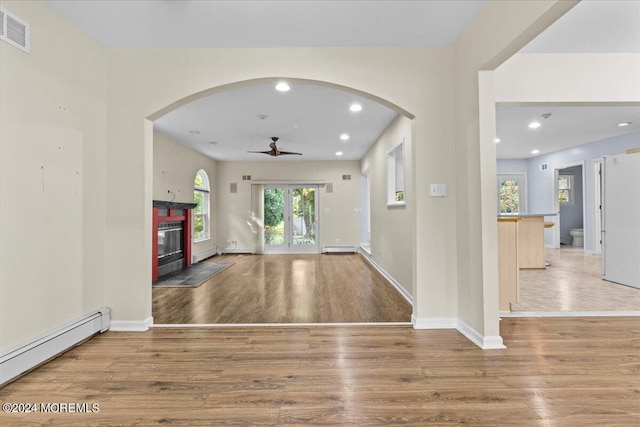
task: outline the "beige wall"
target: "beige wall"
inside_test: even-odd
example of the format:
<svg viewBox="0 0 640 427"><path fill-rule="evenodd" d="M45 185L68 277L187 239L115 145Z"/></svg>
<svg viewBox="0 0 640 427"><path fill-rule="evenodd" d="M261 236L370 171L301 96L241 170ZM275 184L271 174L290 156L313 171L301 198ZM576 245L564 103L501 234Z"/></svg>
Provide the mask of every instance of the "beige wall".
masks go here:
<svg viewBox="0 0 640 427"><path fill-rule="evenodd" d="M363 158L361 162L361 173L368 173L370 182L371 254L372 259L399 283L409 295L413 296L412 281L413 270L412 265L413 240L414 230L415 192L410 178L413 174L412 165L412 121L404 116L399 115L383 133ZM405 207L387 207L387 157L389 150L404 139L405 161Z"/></svg>
<svg viewBox="0 0 640 427"><path fill-rule="evenodd" d="M26 342L104 305L106 149L106 51L42 3L4 1L3 7L31 24L31 54L24 53L4 42L0 42L0 352Z"/></svg>
<svg viewBox="0 0 640 427"><path fill-rule="evenodd" d="M455 279L456 261L454 248L455 226L452 215L453 197L436 200L427 199L429 182L453 182L453 49L449 47L361 48L184 49L108 50L108 121L109 179L107 199L115 202L108 216L107 303L112 309L115 319L142 321L150 316L151 302L149 280L150 272L143 267L150 255L150 248L146 243L151 225L147 212L153 194L145 187L152 177L146 163L151 156L151 142L146 138L145 119L169 105L199 92L240 81L270 77L289 77L326 81L374 94L407 110L416 116L414 123L414 161L421 164L416 191L416 203L421 214L413 244L420 263L413 263L415 270L417 315L456 316ZM116 246L118 231L112 226L126 219L125 232L134 237L125 253ZM218 223L218 239L226 242L222 225ZM115 205L116 199L127 204L126 213ZM124 281L120 271L131 271ZM354 245L359 242L356 226ZM222 209L223 200L219 200L218 209Z"/></svg>
<svg viewBox="0 0 640 427"><path fill-rule="evenodd" d="M412 254L415 319L461 319L482 335L498 334L494 202L495 151L491 167L491 140L479 135L478 70L497 66L574 3L568 1L487 2L481 13L454 47L378 47L199 49L109 49L105 52L40 2L6 2L2 4L32 24L32 55L24 54L1 42L2 124L2 229L1 277L2 325L21 323L20 328L2 329L2 347L22 341L101 304L111 307L114 320L141 323L151 317L151 203L153 196L153 131L150 117L170 105L209 89L251 79L289 77L329 82L378 96L414 114L412 130L415 209ZM35 198L39 168L43 165L61 174L48 176L45 182L58 183L33 203L22 196L27 188ZM52 205L63 198L71 211L66 215L54 210L11 211L15 205L40 208L45 201ZM57 243L73 254L74 262L60 260L48 251L47 243ZM429 183L448 183L448 198L429 198ZM57 223L70 232L65 240L39 224ZM43 261L42 272L28 267L25 254ZM78 171L78 195L65 172ZM17 222L33 224L33 231L24 231L12 226Z"/></svg>
<svg viewBox="0 0 640 427"><path fill-rule="evenodd" d="M194 199L194 181L196 173L201 169L205 171L209 177L211 189L210 196L210 213L216 213L216 193L215 189L216 161L172 140L159 132L154 132L153 157L153 200L160 200L193 203ZM210 239L192 244L192 255L194 256L216 248L216 228L215 221L210 225Z"/></svg>
<svg viewBox="0 0 640 427"><path fill-rule="evenodd" d="M263 181L272 181L285 184L306 183L333 183L333 193L327 193L325 186L321 186L319 192L319 224L321 245L346 245L359 246L360 220L360 213L354 210L360 208L360 176L359 161L282 161L269 160L250 162L217 162L216 191L218 199L216 218L218 243L221 247L251 253L255 247L255 242L258 236L247 223L252 212L258 217L262 217L261 212L253 212L252 203L252 184ZM237 183L237 193L230 193L230 183ZM251 175L252 181L242 181L242 175ZM226 240L236 240L238 245L228 246ZM351 175L351 180L342 180L342 175Z"/></svg>
<svg viewBox="0 0 640 427"><path fill-rule="evenodd" d="M499 333L498 310L497 231L495 216L495 179L496 169L494 136L495 136L494 94L492 84L493 70L577 3L573 1L511 1L507 2L487 2L480 13L455 44L455 118L456 207L454 211L456 216L458 292L457 304L460 321L479 333L486 341L480 344L488 347L503 345ZM482 92L479 84L479 78L483 81ZM480 70L490 74L478 75Z"/></svg>

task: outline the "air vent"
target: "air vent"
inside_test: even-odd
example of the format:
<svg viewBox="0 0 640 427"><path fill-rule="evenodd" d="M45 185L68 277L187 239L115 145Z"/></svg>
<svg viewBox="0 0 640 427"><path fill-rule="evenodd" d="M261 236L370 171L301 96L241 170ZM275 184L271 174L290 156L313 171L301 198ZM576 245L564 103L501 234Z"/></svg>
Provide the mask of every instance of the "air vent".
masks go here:
<svg viewBox="0 0 640 427"><path fill-rule="evenodd" d="M342 175L342 179L345 180L351 180L351 175Z"/></svg>
<svg viewBox="0 0 640 427"><path fill-rule="evenodd" d="M243 181L250 181L251 179L251 175L243 175L242 177Z"/></svg>
<svg viewBox="0 0 640 427"><path fill-rule="evenodd" d="M28 53L30 52L30 31L29 24L19 18L5 9L0 7L0 39Z"/></svg>
<svg viewBox="0 0 640 427"><path fill-rule="evenodd" d="M326 186L326 192L329 193L333 193L333 183L327 183Z"/></svg>
<svg viewBox="0 0 640 427"><path fill-rule="evenodd" d="M539 171L546 171L548 168L548 164L546 163L542 164L540 164L539 167Z"/></svg>
<svg viewBox="0 0 640 427"><path fill-rule="evenodd" d="M230 193L237 193L237 183L230 183Z"/></svg>

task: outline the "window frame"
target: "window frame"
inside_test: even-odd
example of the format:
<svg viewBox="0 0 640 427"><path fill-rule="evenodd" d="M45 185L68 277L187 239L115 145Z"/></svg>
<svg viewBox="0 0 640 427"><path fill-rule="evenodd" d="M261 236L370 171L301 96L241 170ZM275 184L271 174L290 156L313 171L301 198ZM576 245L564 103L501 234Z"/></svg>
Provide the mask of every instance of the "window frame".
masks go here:
<svg viewBox="0 0 640 427"><path fill-rule="evenodd" d="M403 138L387 151L387 208L406 206L406 172L405 139ZM401 179L399 179L399 174L401 174ZM398 169L402 169L399 173Z"/></svg>
<svg viewBox="0 0 640 427"><path fill-rule="evenodd" d="M197 207L193 209L192 232L194 243L205 241L210 239L210 184L208 175L204 169L199 169L194 178L194 202L197 203L196 194L201 193L202 197L203 212L198 212ZM197 235L195 229L198 217L202 217L203 230L201 234ZM201 176L203 185L199 186L196 185L196 180L198 176Z"/></svg>
<svg viewBox="0 0 640 427"><path fill-rule="evenodd" d="M558 174L557 194L556 195L558 199L559 206L575 206L575 185L574 187L575 179L575 175L567 174ZM565 177L568 178L568 188L560 188L560 180ZM560 200L560 191L567 191L567 200L565 201Z"/></svg>
<svg viewBox="0 0 640 427"><path fill-rule="evenodd" d="M525 214L528 212L527 201L527 174L520 172L515 172L511 173L497 173L497 212L499 215L520 214ZM501 181L514 181L518 182L518 212L514 213L501 212Z"/></svg>

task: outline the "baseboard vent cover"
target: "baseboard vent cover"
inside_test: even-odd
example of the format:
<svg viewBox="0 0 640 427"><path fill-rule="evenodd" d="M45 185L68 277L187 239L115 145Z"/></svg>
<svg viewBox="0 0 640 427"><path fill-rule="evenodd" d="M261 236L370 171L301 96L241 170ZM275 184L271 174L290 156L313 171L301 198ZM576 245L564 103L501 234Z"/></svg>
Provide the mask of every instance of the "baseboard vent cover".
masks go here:
<svg viewBox="0 0 640 427"><path fill-rule="evenodd" d="M0 356L0 386L20 376L90 337L95 334L107 331L110 326L110 309L105 307L100 309L62 327L45 334L24 345L11 349Z"/></svg>
<svg viewBox="0 0 640 427"><path fill-rule="evenodd" d="M194 264L214 256L218 254L219 250L217 247L216 247L192 256L192 263Z"/></svg>
<svg viewBox="0 0 640 427"><path fill-rule="evenodd" d="M322 253L357 253L358 249L354 246L323 246L322 249Z"/></svg>

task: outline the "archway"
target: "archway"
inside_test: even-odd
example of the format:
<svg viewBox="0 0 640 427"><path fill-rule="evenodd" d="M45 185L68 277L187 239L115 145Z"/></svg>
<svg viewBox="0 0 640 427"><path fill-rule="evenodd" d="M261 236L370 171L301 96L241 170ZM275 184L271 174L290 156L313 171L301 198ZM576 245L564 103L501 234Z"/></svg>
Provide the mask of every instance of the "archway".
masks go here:
<svg viewBox="0 0 640 427"><path fill-rule="evenodd" d="M352 94L358 98L364 98L375 102L378 104L383 105L402 117L405 121L404 130L405 133L402 139L407 139L406 146L409 151L412 146L411 144L413 128L411 121L414 117L412 114L394 104L376 96L371 95L362 91L322 81L296 78L260 78L247 81L243 81L229 84L204 90L192 95L187 96L169 105L150 116L149 119L159 120L162 117L181 107L209 97L214 97L217 95L225 94L227 101L229 94L236 92L241 92L248 88L264 85L271 87L271 85L281 81L285 81L293 87L297 87L299 91L302 85L311 86L316 86L322 88L332 89ZM230 206L237 202L238 198L246 197L246 200L254 199L255 191L254 186L262 187L263 184L271 179L278 181L286 180L293 183L300 178L300 174L295 178L282 175L281 170L277 176L267 175L274 172L264 172L264 167L262 173L253 172L253 175L250 171L245 175L243 171L243 176L248 176L251 181L251 175L263 178L256 184L251 185L251 191L247 191L243 182L237 183L232 183L235 189L234 195L230 196L226 194L230 183L226 182L225 177L225 172L219 172L224 177L217 176L216 179L220 186L217 191L219 199L218 203L223 206L224 213L219 212L215 217L219 218L228 217L236 219L241 218L247 210L254 211L253 201L250 207L234 211L232 207L230 211L224 206ZM401 269L397 266L391 265L388 277L396 287L402 288L401 293L406 296L408 295L410 300L414 288L413 277L410 264ZM400 246L389 243L383 246L393 249L405 263L410 262L414 257L410 231L408 231L406 237L400 242ZM237 249L238 243L243 242L243 238L239 239L237 235L223 235L219 241L223 243L231 241L235 244L233 250ZM395 215L402 214L406 217L413 216L413 212L414 207L410 206L394 212ZM386 267L389 268L386 263L390 262L383 259L377 259L378 264L374 264L380 270L384 272ZM225 223L220 227L224 230L235 229L238 234L238 224L229 224ZM410 222L405 220L399 220L397 228L406 228L410 230ZM397 270L405 270L404 277L394 280L393 275ZM330 211L337 212L336 205L324 208L325 214ZM350 176L354 176L355 181L362 171L358 169L350 173ZM411 164L411 153L407 153L407 162ZM251 248L251 245L239 245L241 249ZM316 168L315 174L312 178L318 178L318 171ZM303 176L302 181L308 181L309 176ZM180 188L176 192L172 191L172 194L180 193ZM336 197L335 192L331 191L333 194L329 197ZM226 170L222 166L216 170ZM239 220L235 222L243 223L247 221ZM407 316L406 322L410 321L410 316ZM215 322L204 322L200 321L199 323L217 323ZM374 172L378 167L377 163L374 167ZM408 185L409 189L413 189L412 185ZM381 175L381 169L376 172ZM154 192L154 197L160 192ZM411 171L410 165L407 171ZM236 201L230 201L231 197ZM258 123L265 123L263 120ZM359 230L359 226L354 228ZM247 243L245 238L244 243ZM216 247L221 246L216 244Z"/></svg>

